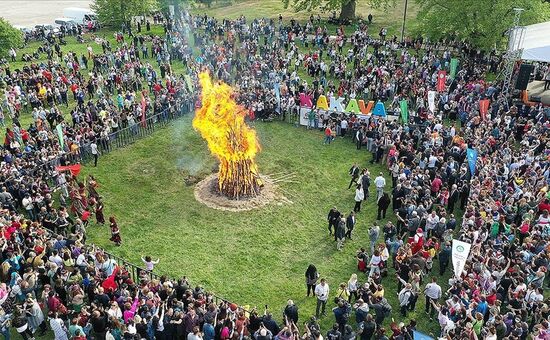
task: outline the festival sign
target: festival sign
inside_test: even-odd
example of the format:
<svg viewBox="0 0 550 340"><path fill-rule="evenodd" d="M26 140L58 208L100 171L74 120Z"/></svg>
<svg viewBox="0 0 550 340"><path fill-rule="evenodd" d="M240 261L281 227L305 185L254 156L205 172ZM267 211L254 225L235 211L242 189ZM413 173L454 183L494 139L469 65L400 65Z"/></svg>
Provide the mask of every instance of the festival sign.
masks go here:
<svg viewBox="0 0 550 340"><path fill-rule="evenodd" d="M446 71L442 70L440 70L439 72L438 70L437 83L437 91L440 92L444 92L445 90L446 75Z"/></svg>
<svg viewBox="0 0 550 340"><path fill-rule="evenodd" d="M461 241L453 239L452 244L452 262L454 270L454 273L457 278L460 278L465 265L465 263L469 255L471 244Z"/></svg>

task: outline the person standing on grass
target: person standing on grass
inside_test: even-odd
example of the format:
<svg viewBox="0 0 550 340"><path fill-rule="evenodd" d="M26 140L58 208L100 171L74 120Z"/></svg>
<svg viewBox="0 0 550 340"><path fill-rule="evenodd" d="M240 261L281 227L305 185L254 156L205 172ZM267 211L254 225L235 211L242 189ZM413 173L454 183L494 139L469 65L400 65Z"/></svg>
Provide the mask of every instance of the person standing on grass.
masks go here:
<svg viewBox="0 0 550 340"><path fill-rule="evenodd" d="M380 175L375 178L374 183L376 187L377 195L377 201L383 195L385 184L386 186L386 182L382 172L381 172L378 174Z"/></svg>
<svg viewBox="0 0 550 340"><path fill-rule="evenodd" d="M155 265L159 263L160 259L158 259L155 261L153 261L151 257L147 255L145 258L141 258L143 262L145 265L147 271L152 272L154 268Z"/></svg>
<svg viewBox="0 0 550 340"><path fill-rule="evenodd" d="M341 214L340 213L335 206L329 212L327 217L328 225L329 235L333 235L333 229L334 227L334 232L336 232L336 228L338 224L339 218Z"/></svg>
<svg viewBox="0 0 550 340"><path fill-rule="evenodd" d="M431 282L426 285L424 292L426 300L425 305L425 312L430 316L430 320L433 321L433 316L435 312L435 309L432 304L432 300L435 304L441 298L442 292L441 287L437 284L435 276L434 278L433 276Z"/></svg>
<svg viewBox="0 0 550 340"><path fill-rule="evenodd" d="M98 158L100 153L98 149L98 145L96 144L96 140L94 139L90 145L91 151L92 156L93 154L94 162L94 167L97 167Z"/></svg>
<svg viewBox="0 0 550 340"><path fill-rule="evenodd" d="M322 278L320 282L315 288L315 296L317 297L316 312L316 318L319 319L320 313L320 311L322 316L326 316L326 304L328 299L329 293L329 286L325 278Z"/></svg>
<svg viewBox="0 0 550 340"><path fill-rule="evenodd" d="M118 226L114 216L109 217L111 232L111 236L110 240L114 242L116 246L120 246L121 245L121 241L120 230Z"/></svg>
<svg viewBox="0 0 550 340"><path fill-rule="evenodd" d="M374 252L375 246L377 242L379 235L380 231L380 227L379 227L377 222L374 222L374 224L369 230L370 249L371 253Z"/></svg>
<svg viewBox="0 0 550 340"><path fill-rule="evenodd" d="M351 175L351 178L348 188L349 190L353 184L357 183L360 173L360 169L357 165L357 163L354 163L350 169L349 172L350 177Z"/></svg>
<svg viewBox="0 0 550 340"><path fill-rule="evenodd" d="M364 200L366 201L369 197L369 188L371 183L370 180L370 174L368 170L369 169L364 168L362 171L362 175L360 179L360 182L362 186L364 193Z"/></svg>
<svg viewBox="0 0 550 340"><path fill-rule="evenodd" d="M386 217L386 212L388 207L390 203L390 199L388 194L387 193L383 193L383 195L378 199L377 206L378 204L377 220L380 220L381 218L385 219Z"/></svg>
<svg viewBox="0 0 550 340"><path fill-rule="evenodd" d="M346 229L347 229L346 233L346 237L352 240L352 232L356 224L356 221L355 214L353 211L347 216L346 221Z"/></svg>
<svg viewBox="0 0 550 340"><path fill-rule="evenodd" d="M332 140L332 130L330 125L326 125L328 126L325 129L324 134L325 136L323 145L324 144L330 144Z"/></svg>
<svg viewBox="0 0 550 340"><path fill-rule="evenodd" d="M345 239L346 231L346 221L342 214L341 216L338 225L336 229L335 235L337 242L337 250L341 252L343 245Z"/></svg>
<svg viewBox="0 0 550 340"><path fill-rule="evenodd" d="M364 192L361 184L359 184L356 186L355 197L355 205L353 211L356 213L360 212L361 208L361 203L363 202L364 198Z"/></svg>
<svg viewBox="0 0 550 340"><path fill-rule="evenodd" d="M98 197L97 200L95 207L96 224L103 225L105 224L105 219L103 211L104 207L101 197Z"/></svg>
<svg viewBox="0 0 550 340"><path fill-rule="evenodd" d="M309 297L310 295L310 290L312 294L312 296L315 296L315 290L318 278L319 278L319 274L317 271L316 267L312 264L310 264L307 269L305 273L307 289L307 295L305 296Z"/></svg>

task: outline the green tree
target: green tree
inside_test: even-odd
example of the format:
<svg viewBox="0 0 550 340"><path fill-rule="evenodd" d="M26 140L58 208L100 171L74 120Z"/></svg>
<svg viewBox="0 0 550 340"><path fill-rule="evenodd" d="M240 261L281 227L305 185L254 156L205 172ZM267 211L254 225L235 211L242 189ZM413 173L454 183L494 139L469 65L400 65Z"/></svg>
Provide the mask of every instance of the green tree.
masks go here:
<svg viewBox="0 0 550 340"><path fill-rule="evenodd" d="M119 27L124 23L129 21L133 16L146 15L157 8L157 0L94 0L94 3L89 7L97 13L100 23L115 27Z"/></svg>
<svg viewBox="0 0 550 340"><path fill-rule="evenodd" d="M0 56L5 57L8 53L11 48L16 48L20 47L23 43L23 39L22 32L11 25L9 22L2 18L0 18Z"/></svg>
<svg viewBox="0 0 550 340"><path fill-rule="evenodd" d="M318 8L324 11L340 10L339 18L342 19L351 20L355 19L355 12L358 0L282 0L286 9L290 5L297 11L304 11L302 10L310 11ZM365 2L370 6L374 8L378 8L382 7L386 8L395 3L395 0L366 0Z"/></svg>
<svg viewBox="0 0 550 340"><path fill-rule="evenodd" d="M506 32L513 25L514 15L514 8L523 8L524 12L521 15L520 25L527 25L548 20L550 16L550 3L540 0L416 0L420 6L416 28L416 33L427 37L434 41L443 38L453 38L466 41L482 49L491 49L495 47L505 47L507 40Z"/></svg>

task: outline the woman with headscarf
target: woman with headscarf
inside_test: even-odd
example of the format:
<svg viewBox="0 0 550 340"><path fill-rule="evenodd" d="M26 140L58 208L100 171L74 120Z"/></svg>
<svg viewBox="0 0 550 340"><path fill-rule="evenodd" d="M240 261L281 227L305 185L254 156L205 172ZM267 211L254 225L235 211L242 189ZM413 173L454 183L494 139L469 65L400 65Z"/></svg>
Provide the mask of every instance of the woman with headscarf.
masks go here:
<svg viewBox="0 0 550 340"><path fill-rule="evenodd" d="M307 289L307 296L309 297L311 290L312 295L315 296L314 292L317 281L319 277L319 273L317 271L316 267L312 264L310 264L307 269L305 273Z"/></svg>

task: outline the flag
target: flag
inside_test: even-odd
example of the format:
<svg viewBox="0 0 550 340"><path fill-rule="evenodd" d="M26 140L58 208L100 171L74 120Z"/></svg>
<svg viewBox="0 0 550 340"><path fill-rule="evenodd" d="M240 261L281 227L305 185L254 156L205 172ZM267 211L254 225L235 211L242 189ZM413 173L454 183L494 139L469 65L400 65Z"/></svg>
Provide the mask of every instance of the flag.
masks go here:
<svg viewBox="0 0 550 340"><path fill-rule="evenodd" d="M446 91L445 90L446 75L446 71L442 70L440 70L439 72L438 70L437 87L437 91L442 92Z"/></svg>
<svg viewBox="0 0 550 340"><path fill-rule="evenodd" d="M141 111L142 109L141 123L142 127L146 127L146 111L147 105L145 97L146 93L146 91L142 91L141 94Z"/></svg>
<svg viewBox="0 0 550 340"><path fill-rule="evenodd" d="M407 100L401 100L400 103L401 113L401 117L404 124L407 124L408 122L408 104Z"/></svg>
<svg viewBox="0 0 550 340"><path fill-rule="evenodd" d="M487 112L488 114L489 104L489 99L481 99L483 100L479 100L479 106L480 114L483 120L486 120Z"/></svg>
<svg viewBox="0 0 550 340"><path fill-rule="evenodd" d="M190 92L193 92L194 90L193 83L192 85L191 77L188 75L184 75L184 77L187 87Z"/></svg>
<svg viewBox="0 0 550 340"><path fill-rule="evenodd" d="M452 244L452 262L455 276L460 279L466 261L470 252L471 244L461 241L453 239Z"/></svg>
<svg viewBox="0 0 550 340"><path fill-rule="evenodd" d="M434 340L434 338L427 335L418 331L414 330L413 333L413 340Z"/></svg>
<svg viewBox="0 0 550 340"><path fill-rule="evenodd" d="M428 91L428 107L431 112L434 113L435 109L435 99L436 91Z"/></svg>
<svg viewBox="0 0 550 340"><path fill-rule="evenodd" d="M458 67L458 59L456 58L452 58L450 62L450 78L453 79L455 78L457 69Z"/></svg>
<svg viewBox="0 0 550 340"><path fill-rule="evenodd" d="M471 148L468 148L467 151L467 159L471 175L472 178L475 174L477 158L478 155L476 150Z"/></svg>
<svg viewBox="0 0 550 340"><path fill-rule="evenodd" d="M58 124L56 128L59 141L61 150L64 150L64 143L63 126L62 128L61 124Z"/></svg>
<svg viewBox="0 0 550 340"><path fill-rule="evenodd" d="M380 101L378 101L375 106L374 108L373 115L384 117L386 116L386 112L384 104Z"/></svg>
<svg viewBox="0 0 550 340"><path fill-rule="evenodd" d="M274 82L274 89L277 105L276 112L280 113L280 106L281 102L280 95L280 85L278 82Z"/></svg>
<svg viewBox="0 0 550 340"><path fill-rule="evenodd" d="M58 172L66 171L70 171L72 176L78 176L81 170L81 165L79 164L74 164L76 165L62 166L58 166L54 169Z"/></svg>

